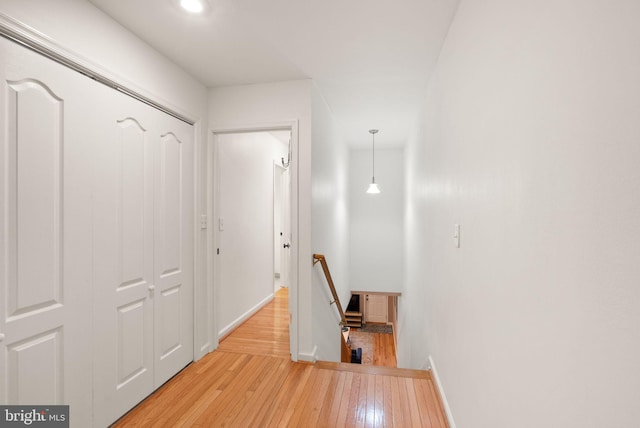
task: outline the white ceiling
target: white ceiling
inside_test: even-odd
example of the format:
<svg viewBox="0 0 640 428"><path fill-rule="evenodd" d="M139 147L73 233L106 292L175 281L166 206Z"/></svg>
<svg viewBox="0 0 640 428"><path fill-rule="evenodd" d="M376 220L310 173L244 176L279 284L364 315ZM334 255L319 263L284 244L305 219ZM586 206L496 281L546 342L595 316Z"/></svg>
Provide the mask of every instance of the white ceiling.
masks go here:
<svg viewBox="0 0 640 428"><path fill-rule="evenodd" d="M458 0L209 0L210 10L203 17L182 13L172 0L89 0L95 5L209 87L310 78L314 79L336 119L346 142L354 147L370 145L369 128L380 128L375 140L377 147L403 145L414 123L429 75L436 61Z"/></svg>

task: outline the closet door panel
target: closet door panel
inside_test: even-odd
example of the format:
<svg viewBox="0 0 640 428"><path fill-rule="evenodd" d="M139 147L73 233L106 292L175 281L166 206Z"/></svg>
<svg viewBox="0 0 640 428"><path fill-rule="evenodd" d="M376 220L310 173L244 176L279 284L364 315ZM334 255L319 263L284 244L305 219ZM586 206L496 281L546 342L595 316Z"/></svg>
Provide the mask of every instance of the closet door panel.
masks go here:
<svg viewBox="0 0 640 428"><path fill-rule="evenodd" d="M52 330L40 332L20 341L7 346L8 392L8 403L48 404L53 403L61 403L64 397L63 370L63 352L64 346L62 336L63 327L61 326Z"/></svg>
<svg viewBox="0 0 640 428"><path fill-rule="evenodd" d="M48 361L61 361L64 345L59 337L64 326L62 315L65 310L63 299L62 190L62 142L63 112L61 100L44 83L25 78L13 81L5 79L6 109L5 135L3 151L4 164L2 181L3 197L3 266L3 294L6 298L3 332L6 345L6 383L3 391L9 404L32 401L39 403L60 403L64 396L63 367L59 364L47 364ZM44 365L52 372L43 377L42 389L38 388L37 381L28 374L32 371L39 372Z"/></svg>
<svg viewBox="0 0 640 428"><path fill-rule="evenodd" d="M102 132L108 137L96 148L94 186L94 303L95 333L104 346L96 347L94 354L94 400L95 426L107 426L153 391L153 313L154 309L153 256L153 157L149 133L144 124L150 121L145 106L125 98L120 94L109 92L105 97L101 119Z"/></svg>
<svg viewBox="0 0 640 428"><path fill-rule="evenodd" d="M62 202L63 140L61 132L63 128L62 100L54 95L42 82L25 79L18 82L8 82L8 96L10 120L8 124L11 162L11 181L16 184L10 188L15 209L11 209L10 229L16 250L10 254L10 276L15 279L9 288L8 303L9 315L14 317L29 314L39 309L62 303Z"/></svg>
<svg viewBox="0 0 640 428"><path fill-rule="evenodd" d="M151 164L150 150L146 141L146 132L134 118L117 120L117 141L114 142L119 152L118 214L119 220L117 235L119 239L118 257L119 279L115 289L118 318L117 328L118 372L116 390L121 391L128 389L146 391L152 386L153 360L152 356L153 324L153 303L150 298L153 291L152 217Z"/></svg>
<svg viewBox="0 0 640 428"><path fill-rule="evenodd" d="M158 387L193 359L193 215L193 171L192 167L193 151L193 128L175 119L164 116L159 118L158 126L155 200L156 208L155 274L158 290L155 303L155 334L156 374L155 383Z"/></svg>
<svg viewBox="0 0 640 428"><path fill-rule="evenodd" d="M182 259L182 231L181 227L183 202L183 184L182 157L184 145L172 132L160 136L159 149L160 153L159 166L158 196L159 200L157 237L158 245L157 260L161 277L164 278L181 273Z"/></svg>
<svg viewBox="0 0 640 428"><path fill-rule="evenodd" d="M80 320L91 320L91 180L90 157L92 142L87 136L92 124L85 120L84 109L76 108L84 96L91 96L94 82L5 39L0 39L0 146L0 227L3 238L0 242L0 292L4 297L0 309L0 365L3 371L0 381L0 402L10 404L68 404L75 408L74 421L81 426L91 422L91 331Z"/></svg>
<svg viewBox="0 0 640 428"><path fill-rule="evenodd" d="M120 287L150 282L148 265L152 256L147 245L151 231L150 207L148 199L151 195L149 178L150 166L148 162L150 155L146 141L146 130L134 119L129 117L117 121L117 139L116 144L120 152L119 194L120 220L119 236L121 248L120 254L121 282Z"/></svg>

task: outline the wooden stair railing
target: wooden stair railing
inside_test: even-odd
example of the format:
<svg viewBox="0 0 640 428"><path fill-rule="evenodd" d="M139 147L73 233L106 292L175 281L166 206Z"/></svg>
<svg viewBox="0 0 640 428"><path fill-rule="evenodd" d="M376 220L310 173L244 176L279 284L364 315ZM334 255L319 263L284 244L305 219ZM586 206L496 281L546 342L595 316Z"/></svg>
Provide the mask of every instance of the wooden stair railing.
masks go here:
<svg viewBox="0 0 640 428"><path fill-rule="evenodd" d="M348 343L348 339L344 337L348 335L348 327L346 327L347 321L338 296L324 255L320 254L313 254L313 265L319 262L321 265L331 292L333 299L330 303L330 305L335 303L341 318L340 325L343 329L347 329L347 334L340 334L341 346L341 362L351 362L351 350Z"/></svg>
<svg viewBox="0 0 640 428"><path fill-rule="evenodd" d="M322 267L330 289L333 299L330 303L330 305L335 303L339 312L341 319L340 325L345 327L346 323L346 318L338 297L331 275L329 271L327 263L324 255L320 254L313 254L313 264L320 263Z"/></svg>

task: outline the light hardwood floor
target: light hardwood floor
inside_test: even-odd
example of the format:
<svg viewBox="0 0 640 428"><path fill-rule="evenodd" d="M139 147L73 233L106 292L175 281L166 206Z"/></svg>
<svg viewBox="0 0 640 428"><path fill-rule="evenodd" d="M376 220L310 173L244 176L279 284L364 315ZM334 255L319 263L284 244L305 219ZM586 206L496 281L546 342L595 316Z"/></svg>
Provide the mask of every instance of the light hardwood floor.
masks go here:
<svg viewBox="0 0 640 428"><path fill-rule="evenodd" d="M358 329L352 329L350 335L351 349L362 348L362 364L367 365L393 367L397 367L393 334L373 333L362 332Z"/></svg>
<svg viewBox="0 0 640 428"><path fill-rule="evenodd" d="M311 363L294 363L289 360L288 341L288 302L285 290L278 293L273 301L223 340L220 344L219 349L186 368L116 423L116 427L355 427L427 427L438 428L447 426L431 375L426 371L422 371L326 362Z"/></svg>
<svg viewBox="0 0 640 428"><path fill-rule="evenodd" d="M289 342L289 326L288 288L280 288L276 293L273 300L232 332L220 341L218 351L226 351L257 355L263 355L290 359Z"/></svg>

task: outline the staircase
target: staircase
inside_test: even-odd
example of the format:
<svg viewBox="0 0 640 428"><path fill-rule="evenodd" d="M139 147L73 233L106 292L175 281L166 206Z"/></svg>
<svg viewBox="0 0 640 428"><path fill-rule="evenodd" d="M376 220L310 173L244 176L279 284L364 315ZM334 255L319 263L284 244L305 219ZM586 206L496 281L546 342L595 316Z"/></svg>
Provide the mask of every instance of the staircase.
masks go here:
<svg viewBox="0 0 640 428"><path fill-rule="evenodd" d="M348 327L361 328L362 326L363 315L361 312L347 311L345 312L346 326Z"/></svg>
<svg viewBox="0 0 640 428"><path fill-rule="evenodd" d="M342 427L365 426L447 428L446 417L435 380L429 371L319 361L315 364L290 361L288 340L279 340L288 330L288 293L278 292L273 300L244 324L233 331L221 343L217 350L192 363L155 393L113 425L117 428L149 426L201 427L224 426L238 427L265 426L310 427ZM256 335L256 329L263 329Z"/></svg>
<svg viewBox="0 0 640 428"><path fill-rule="evenodd" d="M343 334L340 335L341 361L347 363L352 361L352 351L349 345L348 336L348 331L347 324L347 320L338 296L324 255L320 254L313 254L313 265L320 262L333 298L329 305L335 304L340 316L340 320L339 325L343 327ZM362 320L361 315L359 320Z"/></svg>

